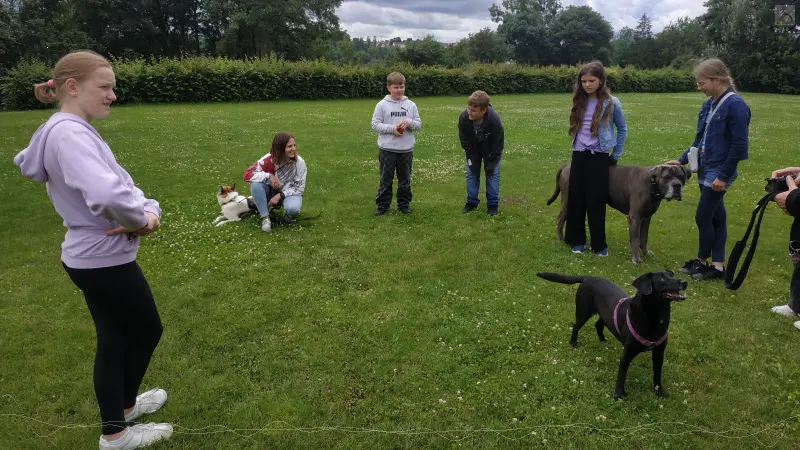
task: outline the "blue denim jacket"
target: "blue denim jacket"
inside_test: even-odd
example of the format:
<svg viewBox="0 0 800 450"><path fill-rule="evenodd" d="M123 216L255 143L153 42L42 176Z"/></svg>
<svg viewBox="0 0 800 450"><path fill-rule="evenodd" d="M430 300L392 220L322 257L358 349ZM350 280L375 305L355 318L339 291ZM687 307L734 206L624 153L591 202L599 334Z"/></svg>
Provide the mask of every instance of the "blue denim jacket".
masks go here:
<svg viewBox="0 0 800 450"><path fill-rule="evenodd" d="M608 152L613 148L611 156L614 160L619 160L623 152L624 143L627 133L627 128L621 104L618 98L612 96L611 101L613 108L612 115L606 127L601 123L598 127L598 135L600 148L604 152ZM605 100L601 109L600 118L604 117L606 110L609 105L609 101ZM572 146L574 147L577 134L573 138ZM618 131L616 137L614 134L614 125Z"/></svg>
<svg viewBox="0 0 800 450"><path fill-rule="evenodd" d="M719 108L709 122L705 145L699 159L701 167L707 170L713 170L717 172L717 178L727 183L735 174L738 162L748 159L748 137L751 114L748 106L738 94L733 94ZM717 106L709 98L704 102L698 115L698 119L696 135L692 146L699 148L703 138L705 119L712 108ZM678 160L683 164L688 164L688 148ZM733 90L729 89L719 97L719 100Z"/></svg>

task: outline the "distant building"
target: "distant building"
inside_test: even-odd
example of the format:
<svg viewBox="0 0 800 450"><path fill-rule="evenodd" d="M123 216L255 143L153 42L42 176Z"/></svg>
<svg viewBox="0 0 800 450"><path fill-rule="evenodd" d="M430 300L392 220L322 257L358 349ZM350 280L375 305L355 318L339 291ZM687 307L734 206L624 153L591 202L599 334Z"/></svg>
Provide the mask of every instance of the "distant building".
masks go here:
<svg viewBox="0 0 800 450"><path fill-rule="evenodd" d="M397 40L383 40L379 41L375 41L373 45L374 45L380 48L385 48L394 47L403 48L405 47L405 43L396 41Z"/></svg>

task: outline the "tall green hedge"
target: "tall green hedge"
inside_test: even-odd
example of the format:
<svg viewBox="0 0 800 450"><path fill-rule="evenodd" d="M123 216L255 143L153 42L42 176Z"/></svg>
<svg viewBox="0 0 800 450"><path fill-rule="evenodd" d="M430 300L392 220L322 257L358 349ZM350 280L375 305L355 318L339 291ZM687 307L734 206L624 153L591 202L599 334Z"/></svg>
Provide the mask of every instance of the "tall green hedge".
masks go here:
<svg viewBox="0 0 800 450"><path fill-rule="evenodd" d="M530 67L514 65L475 65L460 69L448 69L437 67L413 68L409 66L339 66L324 61L289 62L266 58L245 61L220 58L199 57L184 59L164 59L156 62L134 61L113 61L117 81L118 104L139 103L250 101L301 99L375 98L385 94L385 78L388 73L395 70L403 72L407 79L408 96L467 95L478 88L492 94L531 93L571 93L578 67ZM609 68L608 72L610 88L615 92L680 92L694 90L694 81L689 72L669 69L647 70ZM35 61L23 61L0 79L0 107L4 110L22 110L45 107L34 100L32 87L35 83L45 81L52 76L51 68Z"/></svg>

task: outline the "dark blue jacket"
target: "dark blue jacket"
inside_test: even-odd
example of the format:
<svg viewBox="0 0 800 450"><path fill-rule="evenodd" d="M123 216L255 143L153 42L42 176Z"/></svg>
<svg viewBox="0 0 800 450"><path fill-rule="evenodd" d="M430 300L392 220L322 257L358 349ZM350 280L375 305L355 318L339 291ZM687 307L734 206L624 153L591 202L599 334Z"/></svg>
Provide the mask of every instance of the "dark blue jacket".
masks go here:
<svg viewBox="0 0 800 450"><path fill-rule="evenodd" d="M489 105L481 126L482 136L477 136L475 127L472 120L470 120L466 109L460 114L458 122L459 138L467 157L472 163L473 168L480 167L476 164L482 159L484 163L484 169L486 173L491 173L499 162L504 148L504 129L500 118L491 105Z"/></svg>
<svg viewBox="0 0 800 450"><path fill-rule="evenodd" d="M748 142L749 124L751 116L749 107L739 95L734 93L719 108L709 122L704 151L700 158L701 167L719 169L718 179L726 182L734 175L738 162L748 159ZM699 148L703 138L706 117L710 110L717 106L717 102L733 89L729 88L713 104L710 98L704 102L699 113L696 135L692 146ZM688 164L688 148L678 160L683 164Z"/></svg>

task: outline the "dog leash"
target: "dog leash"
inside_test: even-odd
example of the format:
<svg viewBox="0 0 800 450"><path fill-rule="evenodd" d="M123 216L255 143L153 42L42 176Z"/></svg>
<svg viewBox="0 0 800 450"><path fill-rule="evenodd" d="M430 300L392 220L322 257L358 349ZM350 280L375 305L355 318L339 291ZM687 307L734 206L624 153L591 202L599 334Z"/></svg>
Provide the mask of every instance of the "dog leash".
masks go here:
<svg viewBox="0 0 800 450"><path fill-rule="evenodd" d="M655 347L663 343L668 338L668 333L666 333L657 341L651 341L644 338L636 332L632 325L630 318L630 306L626 314L626 324L633 337L641 344L647 347L651 350ZM632 297L621 298L614 310L614 325L618 335L620 334L617 317L618 317L618 308L626 301L632 299Z"/></svg>
<svg viewBox="0 0 800 450"><path fill-rule="evenodd" d="M725 270L724 279L726 288L732 290L737 290L741 285L748 272L750 264L755 252L760 232L760 227L764 213L770 201L774 200L776 194L770 193L761 198L758 203L752 214L747 230L742 239L735 244L728 259L728 264ZM758 219L755 225L755 230L753 234L753 239L748 252L742 264L739 274L734 279L734 275L741 256L745 248L757 215Z"/></svg>

